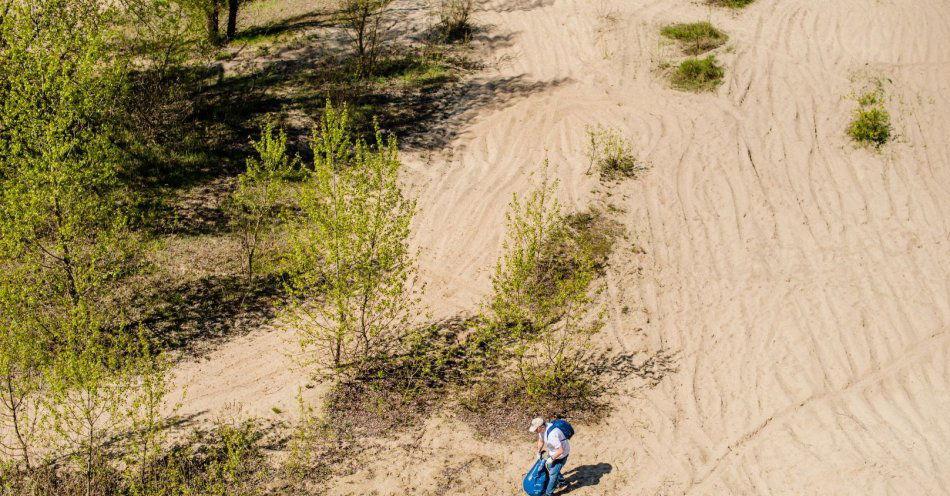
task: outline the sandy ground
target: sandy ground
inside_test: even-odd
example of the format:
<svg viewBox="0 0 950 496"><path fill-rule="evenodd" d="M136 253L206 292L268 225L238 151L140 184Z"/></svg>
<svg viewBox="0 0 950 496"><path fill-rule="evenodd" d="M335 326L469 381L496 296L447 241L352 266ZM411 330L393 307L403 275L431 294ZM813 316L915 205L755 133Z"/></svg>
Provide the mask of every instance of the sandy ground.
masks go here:
<svg viewBox="0 0 950 496"><path fill-rule="evenodd" d="M945 0L759 0L739 13L682 0L494 0L477 14L486 31L475 42L490 50L496 67L480 74L472 95L490 102L456 116L460 132L443 155L406 154L407 177L420 205L413 241L422 249L421 270L428 284L427 302L437 316L473 309L489 290L488 270L499 254L505 209L512 193L529 191L546 156L565 203L577 209L603 194L624 211L622 218L641 254L623 245L608 275L610 323L597 338L646 361L659 354L673 357L673 366L657 371L658 385L636 376L621 386L613 414L601 425L580 427L566 472L577 495L698 494L942 494L950 489L950 359L950 52L950 4ZM515 495L531 460L532 438L506 443L479 441L469 427L436 418L412 438L400 438L381 456L371 456L358 474L330 483L332 494L441 494L441 481L454 480L452 494ZM178 377L189 386L188 410L213 411L228 401L242 401L249 412L266 415L273 405L288 409L305 378L286 371L281 350L284 333L262 331L228 344L201 363L185 365ZM725 83L714 93L694 94L671 90L657 67L678 57L677 49L659 39L658 28L667 22L710 20L730 34L730 43L716 52L726 68ZM584 127L599 123L621 129L651 169L642 177L603 191L586 171ZM879 153L854 146L843 133L856 106L852 94L881 79L898 138Z"/></svg>

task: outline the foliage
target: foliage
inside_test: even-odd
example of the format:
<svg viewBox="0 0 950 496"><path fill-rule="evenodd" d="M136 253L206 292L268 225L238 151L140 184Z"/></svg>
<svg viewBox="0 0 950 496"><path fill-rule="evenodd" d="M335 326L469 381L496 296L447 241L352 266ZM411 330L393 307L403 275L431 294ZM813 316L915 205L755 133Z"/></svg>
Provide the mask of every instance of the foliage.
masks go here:
<svg viewBox="0 0 950 496"><path fill-rule="evenodd" d="M496 264L492 278L493 294L488 305L490 320L498 324L515 326L509 331L519 336L527 332L540 332L561 319L568 313L589 303L588 288L595 275L593 262L584 250L571 236L555 194L556 182L550 182L545 178L541 186L529 194L526 201L514 195L507 216L507 234L503 246L504 255Z"/></svg>
<svg viewBox="0 0 950 496"><path fill-rule="evenodd" d="M408 247L409 224L415 211L415 202L404 197L398 181L399 163L397 142L391 137L387 139L377 130L374 145L367 144L363 139L353 140L347 110L337 111L328 103L320 129L313 136L314 168L302 187L299 198L301 218L293 224L288 259L289 289L298 300L301 319L298 331L302 350L309 356L306 360L319 369L351 374L373 360L385 360L398 350L417 302L413 285L415 278L414 258Z"/></svg>
<svg viewBox="0 0 950 496"><path fill-rule="evenodd" d="M132 52L142 70L150 70L163 75L171 68L187 63L196 53L202 53L205 48L206 37L205 26L201 24L205 13L205 7L210 4L210 0L117 0L123 14L120 20L122 29L119 34L123 37L123 46Z"/></svg>
<svg viewBox="0 0 950 496"><path fill-rule="evenodd" d="M545 179L540 187L532 192L524 202L515 196L509 208L504 253L497 265L492 279L493 294L486 309L486 325L471 342L501 357L509 355L514 358L514 374L495 374L497 379L516 388L520 404L530 408L551 404L580 409L590 407L603 389L595 376L583 373L592 355L589 338L602 326L594 313L593 296L600 290L593 284L605 259L599 262L594 256L605 256L613 243L599 239L607 233L594 235L578 228L589 228L594 222L583 219L568 221L554 195L557 183ZM598 240L598 252L593 249L593 240Z"/></svg>
<svg viewBox="0 0 950 496"><path fill-rule="evenodd" d="M721 46L728 40L728 36L724 33L716 28L708 22L699 22L695 23L681 23L664 26L661 30L661 34L666 37L682 42L685 52L690 55L697 55Z"/></svg>
<svg viewBox="0 0 950 496"><path fill-rule="evenodd" d="M240 420L219 418L209 432L195 431L185 444L177 447L166 457L159 473L163 475L165 485L174 488L169 494L178 494L210 496L248 496L261 494L270 469L266 462L261 442L264 437L260 424L253 419Z"/></svg>
<svg viewBox="0 0 950 496"><path fill-rule="evenodd" d="M271 254L273 246L273 222L283 195L282 182L292 174L299 162L298 158L290 159L287 155L287 135L282 129L275 134L273 122L263 126L261 139L252 144L259 158L248 158L246 171L238 177L236 190L231 194L231 218L240 241L247 278L250 283L260 269L261 257L266 257Z"/></svg>
<svg viewBox="0 0 950 496"><path fill-rule="evenodd" d="M426 324L412 329L403 338L401 351L385 360L374 361L361 368L358 373L335 384L326 398L324 410L328 413L327 422L336 430L373 436L409 425L433 409L453 390L479 381L482 373L488 369L483 352L465 341L481 323L477 318L462 318L456 317ZM493 364L497 363L497 354L493 354Z"/></svg>
<svg viewBox="0 0 950 496"><path fill-rule="evenodd" d="M756 0L707 0L708 4L737 9L745 7Z"/></svg>
<svg viewBox="0 0 950 496"><path fill-rule="evenodd" d="M300 420L293 426L287 448L288 456L281 465L280 470L287 487L281 488L282 494L318 494L324 491L327 478L333 474L333 468L338 466L348 458L355 447L355 441L351 433L317 416L313 407L305 402L302 397L298 396L299 414Z"/></svg>
<svg viewBox="0 0 950 496"><path fill-rule="evenodd" d="M375 80L380 83L393 79L397 80L408 87L422 88L445 82L452 78L450 68L436 57L409 55L406 56L382 59L377 67Z"/></svg>
<svg viewBox="0 0 950 496"><path fill-rule="evenodd" d="M714 54L702 59L689 58L680 63L671 75L671 80L674 87L680 89L692 91L709 91L713 90L721 84L724 73L723 69L718 65Z"/></svg>
<svg viewBox="0 0 950 496"><path fill-rule="evenodd" d="M888 112L882 108L878 107L874 107L869 109L860 109L855 112L855 118L847 131L853 139L860 143L872 144L877 147L884 145L891 138L891 132L890 117Z"/></svg>
<svg viewBox="0 0 950 496"><path fill-rule="evenodd" d="M613 251L616 239L624 234L622 227L617 221L612 219L602 210L591 208L585 211L571 213L564 218L572 238L577 245L583 248L585 255L590 258L598 275L603 275L610 255Z"/></svg>
<svg viewBox="0 0 950 496"><path fill-rule="evenodd" d="M602 178L614 180L626 177L635 177L641 168L634 155L631 143L616 130L598 125L597 127L587 127L588 143L587 155L590 162L589 170L595 166L598 168Z"/></svg>
<svg viewBox="0 0 950 496"><path fill-rule="evenodd" d="M155 494L164 482L160 472L156 468L163 456L168 440L166 425L167 410L171 407L173 418L180 407L180 403L169 405L168 400L172 392L171 378L168 372L172 364L165 355L154 353L141 330L138 339L129 343L129 349L126 355L125 372L129 376L127 397L123 405L123 415L127 423L124 444L124 471L123 478L132 495Z"/></svg>
<svg viewBox="0 0 950 496"><path fill-rule="evenodd" d="M388 33L394 26L387 15L391 0L342 0L339 13L340 21L354 46L357 59L356 75L360 78L368 77L373 74Z"/></svg>
<svg viewBox="0 0 950 496"><path fill-rule="evenodd" d="M0 49L0 149L0 235L5 241L0 258L29 269L38 300L74 308L83 301L100 301L108 283L128 271L135 246L126 228L125 199L117 181L121 155L112 111L125 89L122 60L109 54L108 45L113 38L109 26L111 13L94 0L43 0L33 3L14 2L0 25L4 42Z"/></svg>
<svg viewBox="0 0 950 496"><path fill-rule="evenodd" d="M892 131L889 113L884 109L882 91L878 90L862 94L857 99L860 107L854 111L854 119L848 128L848 134L858 143L881 147L891 139Z"/></svg>
<svg viewBox="0 0 950 496"><path fill-rule="evenodd" d="M38 434L42 431L41 394L43 389L42 368L47 359L46 340L38 326L23 317L34 314L26 307L33 304L24 286L16 280L16 270L2 270L0 274L0 456L0 460L8 460L13 467L30 471L33 467L33 450Z"/></svg>
<svg viewBox="0 0 950 496"><path fill-rule="evenodd" d="M526 347L518 356L517 370L519 379L517 383L523 391L523 403L531 410L546 412L546 414L572 412L577 413L594 408L606 388L587 367L593 361L594 353L589 340L602 326L600 321L585 323L577 310L566 313L561 325L553 327L541 335L537 342Z"/></svg>

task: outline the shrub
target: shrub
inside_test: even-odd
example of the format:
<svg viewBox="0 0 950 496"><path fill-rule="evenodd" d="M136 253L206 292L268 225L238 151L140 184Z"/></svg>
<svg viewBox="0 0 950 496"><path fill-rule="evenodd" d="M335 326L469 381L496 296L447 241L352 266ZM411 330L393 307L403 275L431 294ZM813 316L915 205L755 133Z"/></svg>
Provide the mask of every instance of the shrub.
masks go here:
<svg viewBox="0 0 950 496"><path fill-rule="evenodd" d="M853 139L860 143L873 145L879 147L885 144L891 138L891 129L889 113L883 109L878 107L874 107L869 109L860 109L856 111L854 120L847 131Z"/></svg>
<svg viewBox="0 0 950 496"><path fill-rule="evenodd" d="M408 424L430 410L451 386L461 385L475 376L469 373L475 370L470 362L476 357L461 339L476 323L473 319L454 318L419 326L404 335L401 353L383 359L363 362L360 370L334 385L327 399L328 420L336 428L375 436L402 424Z"/></svg>
<svg viewBox="0 0 950 496"><path fill-rule="evenodd" d="M857 97L859 108L855 110L855 117L848 129L848 134L858 143L880 147L890 140L892 132L889 113L883 107L883 96L881 90L865 93Z"/></svg>
<svg viewBox="0 0 950 496"><path fill-rule="evenodd" d="M713 26L708 22L700 22L696 23L687 23L673 24L666 26L661 29L661 34L666 37L676 40L682 43L685 52L690 55L697 55L721 46L728 40L728 36L724 33Z"/></svg>
<svg viewBox="0 0 950 496"><path fill-rule="evenodd" d="M609 218L604 212L596 209L591 209L586 211L569 214L564 219L571 231L573 239L579 246L583 246L594 265L595 270L600 274L604 272L609 257L613 250L616 238L622 235L622 226L614 220Z"/></svg>
<svg viewBox="0 0 950 496"><path fill-rule="evenodd" d="M171 484L179 494L198 494L219 496L260 494L270 469L265 456L262 443L264 433L259 423L252 418L240 421L219 419L210 431L195 431L185 445L175 448L167 459L162 473L166 485Z"/></svg>
<svg viewBox="0 0 950 496"><path fill-rule="evenodd" d="M751 4L755 0L707 0L708 4L719 6L737 9L742 8Z"/></svg>
<svg viewBox="0 0 950 496"><path fill-rule="evenodd" d="M269 494L324 494L326 490L326 481L334 472L334 468L341 465L349 457L356 447L354 432L347 432L342 426L335 425L317 415L314 408L298 396L300 420L294 425L287 444L287 456L280 467L284 487L278 488Z"/></svg>
<svg viewBox="0 0 950 496"><path fill-rule="evenodd" d="M438 7L439 25L444 42L452 42L462 40L466 40L470 35L472 31L472 27L470 23L470 19L476 5L475 0L438 0L437 9Z"/></svg>
<svg viewBox="0 0 950 496"><path fill-rule="evenodd" d="M522 413L558 407L579 413L597 410L597 399L605 389L597 375L586 373L593 357L590 338L602 325L595 315L594 295L601 289L593 283L602 269L612 245L608 229L593 230L597 214L569 216L563 214L554 194L556 183L545 181L523 201L515 197L511 203L503 257L497 264L492 280L494 293L487 307L486 325L478 331L474 343L499 360L511 357L510 367L494 367L493 383L511 390L501 395L516 400L507 400L502 404L471 397L466 402L472 411L517 409Z"/></svg>
<svg viewBox="0 0 950 496"><path fill-rule="evenodd" d="M715 56L711 55L703 59L691 58L684 60L673 72L671 76L671 81L674 87L683 90L696 91L696 92L713 90L721 84L724 73L723 69L718 65Z"/></svg>
<svg viewBox="0 0 950 496"><path fill-rule="evenodd" d="M590 162L589 170L596 166L604 179L620 179L626 177L635 177L640 168L632 150L632 146L629 141L622 137L617 130L597 126L587 128L588 140L588 147L587 154Z"/></svg>
<svg viewBox="0 0 950 496"><path fill-rule="evenodd" d="M594 276L591 260L582 249L574 244L555 195L556 183L545 180L541 187L531 193L525 201L515 196L510 204L507 219L507 235L503 245L504 255L496 265L492 279L493 295L489 308L492 320L499 329L503 328L518 335L524 332L537 332L560 320L565 311L587 301L587 288ZM507 325L515 325L513 329L507 329Z"/></svg>

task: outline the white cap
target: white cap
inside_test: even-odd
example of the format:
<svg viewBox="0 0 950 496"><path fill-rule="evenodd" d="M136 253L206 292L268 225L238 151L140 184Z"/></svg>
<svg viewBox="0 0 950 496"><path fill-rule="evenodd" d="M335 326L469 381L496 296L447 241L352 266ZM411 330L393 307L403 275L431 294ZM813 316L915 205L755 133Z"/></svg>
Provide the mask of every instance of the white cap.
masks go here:
<svg viewBox="0 0 950 496"><path fill-rule="evenodd" d="M544 419L540 417L539 417L532 419L530 426L528 430L529 432L533 433L544 423Z"/></svg>

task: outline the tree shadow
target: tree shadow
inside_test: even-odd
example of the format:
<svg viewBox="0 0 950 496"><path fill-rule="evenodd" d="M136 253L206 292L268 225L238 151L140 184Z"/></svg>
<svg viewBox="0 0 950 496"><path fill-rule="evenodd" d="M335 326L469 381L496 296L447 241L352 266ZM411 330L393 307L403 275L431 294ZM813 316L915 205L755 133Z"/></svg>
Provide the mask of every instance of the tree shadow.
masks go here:
<svg viewBox="0 0 950 496"><path fill-rule="evenodd" d="M579 466L570 471L565 474L565 487L557 494L567 494L577 489L584 487L595 486L599 484L603 476L612 472L613 468L611 464L607 463L599 463L594 465L585 465Z"/></svg>
<svg viewBox="0 0 950 496"><path fill-rule="evenodd" d="M503 13L508 12L528 11L553 5L554 0L497 0L486 5L486 10Z"/></svg>
<svg viewBox="0 0 950 496"><path fill-rule="evenodd" d="M634 360L638 353L630 353L612 354L604 352L592 359L586 367L589 372L598 377L602 377L615 381L620 381L632 376L640 378L651 388L659 384L667 374L678 372L678 364L674 354L665 349L659 349L654 353L641 360Z"/></svg>
<svg viewBox="0 0 950 496"><path fill-rule="evenodd" d="M427 91L397 95L369 95L361 100L379 110L377 118L384 129L395 134L404 146L425 150L437 150L448 146L465 126L474 120L479 111L502 109L521 99L562 86L571 80L565 78L547 81L533 81L521 76L471 80Z"/></svg>
<svg viewBox="0 0 950 496"><path fill-rule="evenodd" d="M162 349L180 351L183 357L193 358L205 355L219 345L236 335L243 335L273 320L276 315L277 302L284 297L283 284L278 276L261 277L249 284L244 276L226 275L210 275L167 286L159 285L140 297L137 307L148 309L136 324L141 324L149 330L153 341Z"/></svg>
<svg viewBox="0 0 950 496"><path fill-rule="evenodd" d="M353 119L355 130L371 140L374 118L383 132L393 133L404 147L435 151L446 147L483 110L503 108L531 95L559 87L569 80L534 81L524 77L478 77L473 73L482 66L464 46L410 43L413 26L406 22L391 35L400 42L389 45L383 58L430 57L433 52L446 75L420 85L406 83L399 71L362 81L352 77L354 62L351 46L342 42L337 29L331 29L333 12L314 11L241 32L236 42L293 31L305 34L289 42L258 45L253 53L240 48L238 58L177 69L175 74L160 77L143 73L135 77L144 84L135 90L140 115L132 118L154 138L129 150L130 165L124 176L147 219L143 224L156 235L218 234L228 229L222 205L233 184L233 178L244 170L246 158L255 153L250 142L259 137L261 124L272 120L287 132L290 153L299 155L305 165L313 158L310 146L312 128L321 119L326 101L348 103L358 118ZM489 27L479 29L473 41L493 50L512 43L513 33L496 33ZM173 91L161 85L173 85Z"/></svg>
<svg viewBox="0 0 950 496"><path fill-rule="evenodd" d="M306 12L264 25L256 26L243 30L239 31L231 42L233 44L239 44L244 41L252 40L260 37L277 36L286 33L299 31L314 28L329 27L334 24L333 19L335 12L319 9Z"/></svg>

